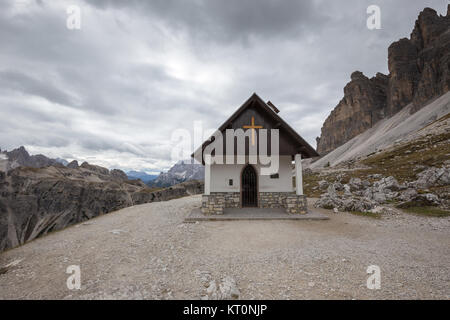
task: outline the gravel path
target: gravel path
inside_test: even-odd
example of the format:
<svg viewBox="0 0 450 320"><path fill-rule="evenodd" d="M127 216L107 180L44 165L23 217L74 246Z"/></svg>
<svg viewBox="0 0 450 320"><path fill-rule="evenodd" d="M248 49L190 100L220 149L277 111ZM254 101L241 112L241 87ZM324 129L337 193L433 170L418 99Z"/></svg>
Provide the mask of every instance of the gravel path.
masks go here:
<svg viewBox="0 0 450 320"><path fill-rule="evenodd" d="M221 221L186 224L181 222L191 209L200 205L201 196L192 196L166 202L150 203L120 210L35 240L23 246L0 254L0 267L17 259L23 259L19 264L0 276L0 299L198 299L205 294L204 276L219 280L227 275L234 278L240 291L240 299L405 299L450 299L450 218L428 218L405 214L386 216L381 219L356 216L346 213L333 214L326 210L319 210L332 218L327 221ZM381 290L370 290L366 287L367 275L366 270L369 265L378 265L381 269ZM79 265L81 269L81 290L69 290L66 285L68 265Z"/></svg>

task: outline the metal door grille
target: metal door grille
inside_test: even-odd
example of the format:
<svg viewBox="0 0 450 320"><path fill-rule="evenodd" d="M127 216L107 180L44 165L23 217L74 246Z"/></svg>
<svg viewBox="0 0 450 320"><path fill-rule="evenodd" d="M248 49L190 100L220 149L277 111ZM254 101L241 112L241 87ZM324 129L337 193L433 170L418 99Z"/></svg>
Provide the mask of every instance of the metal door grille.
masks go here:
<svg viewBox="0 0 450 320"><path fill-rule="evenodd" d="M257 207L257 178L255 170L251 165L247 165L244 169L242 173L242 207Z"/></svg>

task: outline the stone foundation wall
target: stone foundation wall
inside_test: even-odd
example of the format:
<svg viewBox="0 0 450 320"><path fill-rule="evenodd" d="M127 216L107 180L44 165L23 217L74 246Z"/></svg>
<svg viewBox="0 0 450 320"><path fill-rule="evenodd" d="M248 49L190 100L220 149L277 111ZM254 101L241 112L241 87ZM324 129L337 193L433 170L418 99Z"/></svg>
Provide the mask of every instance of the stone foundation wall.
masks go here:
<svg viewBox="0 0 450 320"><path fill-rule="evenodd" d="M285 205L286 211L290 214L306 214L307 212L307 200L305 195L303 195L289 194L286 198L286 207Z"/></svg>
<svg viewBox="0 0 450 320"><path fill-rule="evenodd" d="M285 208L288 213L293 214L306 214L307 210L306 203L306 195L298 196L294 193L288 192L259 192L258 204L260 208ZM216 192L209 195L202 195L202 206L201 210L203 214L223 214L225 208L240 208L240 193L238 192L231 193L223 192Z"/></svg>
<svg viewBox="0 0 450 320"><path fill-rule="evenodd" d="M282 192L278 192L274 193L270 192L260 192L259 195L259 207L262 208L284 208L285 206L285 201L287 194L288 193Z"/></svg>
<svg viewBox="0 0 450 320"><path fill-rule="evenodd" d="M201 211L205 214L223 214L224 208L236 208L240 207L240 193L234 192L236 193L216 192L209 195L202 195L202 206Z"/></svg>

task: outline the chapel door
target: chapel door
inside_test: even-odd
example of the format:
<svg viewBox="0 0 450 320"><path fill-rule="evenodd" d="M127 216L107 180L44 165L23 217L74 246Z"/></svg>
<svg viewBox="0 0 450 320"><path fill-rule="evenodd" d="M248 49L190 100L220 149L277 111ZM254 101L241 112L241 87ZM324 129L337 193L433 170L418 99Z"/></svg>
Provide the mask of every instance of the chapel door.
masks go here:
<svg viewBox="0 0 450 320"><path fill-rule="evenodd" d="M255 170L252 165L247 165L242 172L242 178L241 176L242 185L241 191L242 205L244 207L257 207L258 201L257 196L258 198L257 187L257 174Z"/></svg>

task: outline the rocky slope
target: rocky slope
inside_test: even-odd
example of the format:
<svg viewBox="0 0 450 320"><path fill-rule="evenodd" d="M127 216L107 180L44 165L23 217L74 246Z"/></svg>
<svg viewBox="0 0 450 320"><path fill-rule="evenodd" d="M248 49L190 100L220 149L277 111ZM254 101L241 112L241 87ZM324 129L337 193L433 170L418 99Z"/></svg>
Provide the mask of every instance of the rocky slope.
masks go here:
<svg viewBox="0 0 450 320"><path fill-rule="evenodd" d="M59 230L76 223L113 211L130 206L150 202L167 200L191 194L202 193L202 182L193 181L164 189L151 189L139 180L129 180L122 170L110 170L84 162L80 167L77 163L71 163L70 168L60 165L41 168L26 167L22 166L9 170L2 170L6 167L4 158L0 170L0 251L17 246L52 231Z"/></svg>
<svg viewBox="0 0 450 320"><path fill-rule="evenodd" d="M332 167L341 163L352 161L391 147L395 144L416 139L417 137L426 134L433 136L444 133L450 129L450 125L445 117L450 113L450 92L448 92L416 112L411 114L414 107L412 103L407 106L393 116L382 120L377 123L371 128L353 138L337 148L309 165L311 169L322 168L328 165Z"/></svg>
<svg viewBox="0 0 450 320"><path fill-rule="evenodd" d="M189 160L184 161L179 161L165 173L161 172L161 174L154 180L148 183L149 186L158 187L166 187L170 186L187 181L194 180L204 180L204 168L201 164L193 163Z"/></svg>
<svg viewBox="0 0 450 320"><path fill-rule="evenodd" d="M305 193L309 196L320 197L315 206L337 211L347 211L378 215L397 209L428 216L446 217L450 215L450 101L442 105L442 100L450 96L449 92L397 125L388 121L396 118L398 114L384 122L379 128L373 128L355 138L328 154L317 162L334 161L331 165L321 165L314 163L305 171ZM433 121L427 117L435 111L446 111L447 113ZM374 142L375 152L366 154ZM345 149L353 157L345 161L346 155ZM417 128L408 134L409 125ZM422 123L421 115L430 120Z"/></svg>
<svg viewBox="0 0 450 320"><path fill-rule="evenodd" d="M393 43L388 49L388 64L389 72L388 76L379 73L374 77L369 79L360 72L354 72L351 76L351 81L344 87L344 97L325 121L321 130L321 135L317 140L317 150L322 156L335 149L359 134L370 128L383 118L388 118L395 114L409 104L413 104L412 112L417 111L431 100L449 91L450 87L450 4L446 16L439 16L435 10L426 7L420 14L409 39L405 38Z"/></svg>

